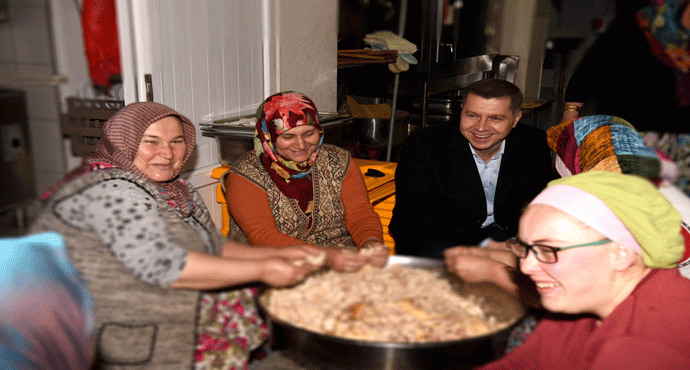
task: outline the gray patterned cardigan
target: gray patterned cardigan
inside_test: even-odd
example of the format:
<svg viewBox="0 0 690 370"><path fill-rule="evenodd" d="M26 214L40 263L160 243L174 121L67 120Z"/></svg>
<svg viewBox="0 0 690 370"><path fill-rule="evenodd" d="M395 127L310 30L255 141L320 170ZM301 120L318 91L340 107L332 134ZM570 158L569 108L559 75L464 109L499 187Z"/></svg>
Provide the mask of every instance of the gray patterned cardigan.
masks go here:
<svg viewBox="0 0 690 370"><path fill-rule="evenodd" d="M171 369L191 368L194 362L195 326L200 295L199 291L165 289L144 283L134 277L112 254L95 231L78 229L52 211L61 199L71 196L85 188L109 179L121 179L129 181L140 187L154 197L166 223L165 230L176 242L192 251L219 254L223 238L212 222L209 213L197 191L190 187L195 205L194 218L209 231L214 250L207 251L196 230L182 220L167 204L155 185L143 178L123 170L113 168L92 172L79 177L64 185L50 198L43 211L32 225L32 232L51 230L61 234L68 248L72 261L93 294L97 315L98 341L96 368L103 369Z"/></svg>

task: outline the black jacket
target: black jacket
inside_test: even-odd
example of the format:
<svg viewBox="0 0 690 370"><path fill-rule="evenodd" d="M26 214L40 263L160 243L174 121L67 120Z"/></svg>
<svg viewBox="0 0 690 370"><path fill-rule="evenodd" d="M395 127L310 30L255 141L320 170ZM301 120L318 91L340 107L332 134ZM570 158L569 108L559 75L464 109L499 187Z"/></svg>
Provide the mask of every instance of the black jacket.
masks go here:
<svg viewBox="0 0 690 370"><path fill-rule="evenodd" d="M544 130L519 123L507 137L497 182L494 210L495 225L482 230L481 226L487 217L485 196L479 174L467 140L460 133L458 122L449 122L426 128L408 137L402 146L396 173L396 203L389 229L394 237L398 254L441 258L443 249L456 245L475 245L490 235L498 241L517 234L517 226L523 207L546 186L547 182L554 178L551 156Z"/></svg>

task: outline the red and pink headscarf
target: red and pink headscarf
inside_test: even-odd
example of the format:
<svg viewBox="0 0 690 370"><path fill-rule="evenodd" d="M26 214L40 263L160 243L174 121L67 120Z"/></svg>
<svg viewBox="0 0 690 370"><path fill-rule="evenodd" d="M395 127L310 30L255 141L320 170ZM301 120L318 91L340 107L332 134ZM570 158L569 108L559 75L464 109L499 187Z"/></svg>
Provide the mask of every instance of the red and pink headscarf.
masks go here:
<svg viewBox="0 0 690 370"><path fill-rule="evenodd" d="M321 126L317 109L313 101L301 93L290 91L276 93L270 96L258 107L256 115L256 125L254 146L256 154L273 181L283 193L289 197L297 200L301 209L307 213L309 204L313 199L313 188L310 178L312 165L316 159L323 141L323 130ZM317 149L305 162L295 162L281 156L277 152L275 148L276 141L279 136L290 129L305 125L310 125L317 128L321 137Z"/></svg>

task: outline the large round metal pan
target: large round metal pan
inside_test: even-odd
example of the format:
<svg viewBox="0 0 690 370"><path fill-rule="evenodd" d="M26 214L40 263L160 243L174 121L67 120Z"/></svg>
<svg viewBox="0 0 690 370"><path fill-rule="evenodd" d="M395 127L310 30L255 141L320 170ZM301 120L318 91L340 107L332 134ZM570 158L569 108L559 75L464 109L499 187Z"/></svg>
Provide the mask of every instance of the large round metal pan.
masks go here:
<svg viewBox="0 0 690 370"><path fill-rule="evenodd" d="M306 330L274 317L265 309L266 301L271 293L270 288L259 296L259 308L272 326L274 337L274 348L287 351L301 360L320 369L335 370L357 369L362 370L394 369L398 370L413 369L469 369L497 358L501 355L509 332L525 315L525 310L516 297L492 285L484 284L464 284L455 279L452 275L443 273L444 277L450 279L460 294L471 294L483 297L485 302L484 307L487 313L494 315L500 320L505 320L511 323L508 327L488 335L452 341L425 343L395 343L352 340ZM388 265L400 264L411 267L443 270L443 261L434 259L406 256L390 256Z"/></svg>

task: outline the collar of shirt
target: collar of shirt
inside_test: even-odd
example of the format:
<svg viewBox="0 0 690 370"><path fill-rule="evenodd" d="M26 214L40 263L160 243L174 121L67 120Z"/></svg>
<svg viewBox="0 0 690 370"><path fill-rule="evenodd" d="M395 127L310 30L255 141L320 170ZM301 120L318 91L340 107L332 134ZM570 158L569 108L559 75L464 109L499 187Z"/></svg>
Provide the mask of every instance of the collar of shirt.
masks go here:
<svg viewBox="0 0 690 370"><path fill-rule="evenodd" d="M473 155L481 180L487 204L487 217L481 227L485 227L495 222L494 213L494 202L497 180L499 173L502 156L505 148L505 140L503 140L499 149L495 155L487 162L486 162L480 158L472 146L468 144Z"/></svg>
<svg viewBox="0 0 690 370"><path fill-rule="evenodd" d="M501 143L501 145L499 149L495 155L486 163L483 159L480 158L474 149L471 144L468 143L469 147L477 165L478 166L487 164L490 165L495 161L497 160L503 155L505 147L505 138Z"/></svg>

